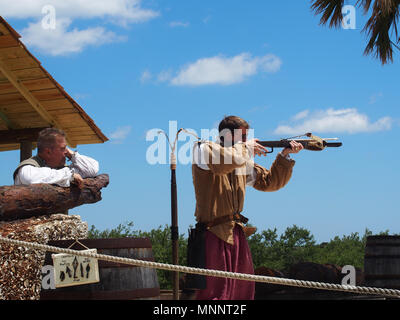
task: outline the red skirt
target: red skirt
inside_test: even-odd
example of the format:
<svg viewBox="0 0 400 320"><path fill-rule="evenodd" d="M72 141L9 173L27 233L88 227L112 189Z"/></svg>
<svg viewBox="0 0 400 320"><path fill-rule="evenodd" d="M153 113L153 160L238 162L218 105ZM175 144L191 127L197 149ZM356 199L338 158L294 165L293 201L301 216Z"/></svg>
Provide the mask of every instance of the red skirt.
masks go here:
<svg viewBox="0 0 400 320"><path fill-rule="evenodd" d="M233 231L234 243L233 245L227 243L219 238L210 231L206 231L205 237L206 247L206 268L216 270L250 274L254 274L252 258L248 243L242 228L236 225ZM206 276L207 285L206 289L197 291L197 300L254 300L254 291L255 285L254 281L248 281L225 278Z"/></svg>

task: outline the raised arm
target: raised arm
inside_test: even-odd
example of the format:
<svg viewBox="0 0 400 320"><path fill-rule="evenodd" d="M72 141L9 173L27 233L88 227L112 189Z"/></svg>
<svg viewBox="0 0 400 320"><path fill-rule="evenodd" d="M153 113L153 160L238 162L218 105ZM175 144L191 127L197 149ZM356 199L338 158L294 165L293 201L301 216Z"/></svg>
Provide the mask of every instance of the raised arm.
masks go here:
<svg viewBox="0 0 400 320"><path fill-rule="evenodd" d="M292 174L292 170L295 162L288 154L297 153L303 150L304 146L298 142L294 141L290 141L288 146L278 154L270 169L269 170L253 162L253 167L251 170L247 169L248 174L246 178L247 185L251 185L256 189L262 191L276 191L280 189L285 186L290 179Z"/></svg>
<svg viewBox="0 0 400 320"><path fill-rule="evenodd" d="M202 142L204 143L194 145L194 162L201 168L207 170L211 170L214 174L219 175L226 174L231 172L237 168L243 167L249 158L249 152L244 143L237 143L230 147L223 147L217 143L211 142Z"/></svg>
<svg viewBox="0 0 400 320"><path fill-rule="evenodd" d="M90 157L82 155L77 152L73 152L72 151L70 155L66 154L68 158L68 155L72 163L70 167L74 172L79 174L82 178L87 178L94 177L98 174L99 170L99 162L94 159Z"/></svg>
<svg viewBox="0 0 400 320"><path fill-rule="evenodd" d="M286 158L282 153L279 153L276 158L269 170L260 165L256 163L253 163L253 167L246 179L247 185L253 186L256 190L268 192L276 191L282 188L287 184L291 177L293 168L295 161L291 159Z"/></svg>

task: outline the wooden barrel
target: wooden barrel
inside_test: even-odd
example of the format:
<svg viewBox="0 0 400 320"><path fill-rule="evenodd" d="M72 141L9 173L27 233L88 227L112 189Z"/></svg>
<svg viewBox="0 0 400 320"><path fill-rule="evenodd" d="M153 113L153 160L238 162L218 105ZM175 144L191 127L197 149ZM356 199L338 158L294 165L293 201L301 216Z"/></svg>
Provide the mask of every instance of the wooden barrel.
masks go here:
<svg viewBox="0 0 400 320"><path fill-rule="evenodd" d="M42 288L40 298L42 300L126 300L149 299L159 299L160 295L160 290L157 276L156 269L139 267L99 260L99 272L100 282L92 284L85 284L76 286L51 289L46 290ZM98 253L108 255L151 261L154 261L151 242L148 238L116 238L114 239L78 239L82 244L91 249L96 248ZM68 248L76 241L72 240L61 240L59 241L49 241L48 245L59 247ZM46 252L45 262L44 265L52 265L51 252ZM70 249L83 250L82 246L76 243Z"/></svg>
<svg viewBox="0 0 400 320"><path fill-rule="evenodd" d="M383 235L381 236L371 236L367 237L364 260L364 266L365 284L366 286L396 289L400 289L400 236L395 236Z"/></svg>

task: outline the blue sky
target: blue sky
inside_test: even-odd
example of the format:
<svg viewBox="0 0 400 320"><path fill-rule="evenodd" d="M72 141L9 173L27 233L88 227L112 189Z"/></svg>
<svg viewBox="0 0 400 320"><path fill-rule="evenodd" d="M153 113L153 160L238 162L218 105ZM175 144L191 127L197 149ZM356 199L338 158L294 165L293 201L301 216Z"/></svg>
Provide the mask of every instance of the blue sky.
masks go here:
<svg viewBox="0 0 400 320"><path fill-rule="evenodd" d="M264 193L249 189L243 212L260 231L276 227L280 233L293 224L309 229L319 242L355 232L362 234L366 228L376 232L388 230L392 233L400 233L400 225L398 204L400 175L397 166L399 154L397 144L400 130L399 51L394 53L394 63L383 66L371 56L362 55L368 37L361 31L367 18L356 8L356 29L330 29L319 25L319 19L310 11L310 1L195 1L75 0L53 1L3 0L0 5L1 14L22 36L22 40L47 70L85 110L110 139L106 144L78 145L78 151L100 161L101 172L110 174L110 185L102 191L103 200L95 204L82 206L69 211L100 229L111 228L127 221L133 221L136 229L147 230L170 223L170 172L168 164L150 164L145 154L154 141L146 141L146 132L158 128L168 132L170 121L176 121L178 127L190 128L200 134L201 129L214 129L224 115L236 114L248 120L258 139L271 140L304 133L309 130L322 137L339 137L344 147L316 152L306 151L294 156L296 163L291 181L284 189L273 193ZM194 224L194 195L190 164L177 163L179 231L186 234L190 224ZM2 168L0 176L3 185L12 184L12 172L18 163L19 153L15 151L0 153ZM44 28L42 23L49 11L42 12L44 5L51 5L56 14L55 29ZM277 153L264 158L256 158L256 162L269 168ZM190 137L182 133L177 149L187 146Z"/></svg>

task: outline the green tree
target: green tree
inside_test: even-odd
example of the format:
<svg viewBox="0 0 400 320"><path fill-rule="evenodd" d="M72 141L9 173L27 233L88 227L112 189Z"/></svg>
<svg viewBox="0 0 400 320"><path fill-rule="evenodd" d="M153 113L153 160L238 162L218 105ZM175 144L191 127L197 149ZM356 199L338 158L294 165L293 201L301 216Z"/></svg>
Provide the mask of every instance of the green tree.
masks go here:
<svg viewBox="0 0 400 320"><path fill-rule="evenodd" d="M253 259L254 267L266 266L273 269L282 270L287 268L291 265L298 262L312 260L315 253L315 241L309 230L295 226L288 227L282 235L278 239L277 229L269 229L261 232L261 234L257 233L252 236L248 240Z"/></svg>
<svg viewBox="0 0 400 320"><path fill-rule="evenodd" d="M272 230L270 229L255 234L249 238L249 245L252 253L254 266L256 268L263 266L273 269L282 271L286 270L292 265L301 262L311 262L323 264L335 264L340 266L347 265L351 265L363 269L365 246L367 237L373 234L367 229L362 237L357 233L353 233L347 236L335 237L327 243L316 244L314 237L309 230L295 226L286 229L282 235L278 236L276 228ZM378 233L381 235L386 235L390 232L388 231Z"/></svg>
<svg viewBox="0 0 400 320"><path fill-rule="evenodd" d="M319 245L318 249L313 262L320 263L326 263L335 264L340 266L347 265L352 265L363 270L364 264L364 260L365 248L367 237L373 235L370 230L366 229L362 237L357 233L352 233L348 236L345 235L341 237L335 236L330 242ZM379 235L388 235L389 231L387 230L378 234Z"/></svg>
<svg viewBox="0 0 400 320"><path fill-rule="evenodd" d="M280 238L280 253L283 260L283 264L285 269L298 262L311 261L313 260L315 253L315 242L314 237L308 229L300 228L295 225L287 228L284 233Z"/></svg>
<svg viewBox="0 0 400 320"><path fill-rule="evenodd" d="M260 233L256 233L248 239L249 246L252 254L253 262L255 268L268 265L270 268L277 269L281 267L280 260L279 252L275 249L277 245L278 239L277 229L276 228L272 230L271 229L265 230Z"/></svg>
<svg viewBox="0 0 400 320"><path fill-rule="evenodd" d="M341 266L346 265L352 265L359 268L363 268L364 252L365 244L363 240L358 233L352 233L351 235L340 238L337 236L328 243L319 247L317 254L313 262L320 263L328 263L337 265Z"/></svg>

